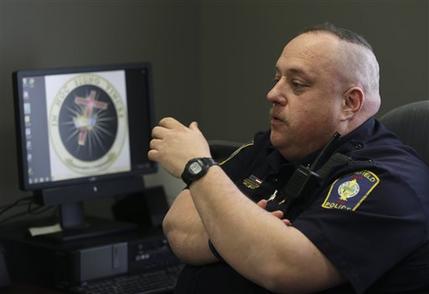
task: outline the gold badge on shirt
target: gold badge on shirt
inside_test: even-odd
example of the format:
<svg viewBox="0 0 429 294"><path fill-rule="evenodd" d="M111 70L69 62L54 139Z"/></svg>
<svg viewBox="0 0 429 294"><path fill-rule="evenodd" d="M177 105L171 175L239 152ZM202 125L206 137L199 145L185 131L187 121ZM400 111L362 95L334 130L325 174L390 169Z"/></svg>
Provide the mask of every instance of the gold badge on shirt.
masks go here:
<svg viewBox="0 0 429 294"><path fill-rule="evenodd" d="M253 175L248 176L250 177L244 179L242 183L243 183L243 185L249 189L254 190L260 187L261 183L262 185L262 180Z"/></svg>

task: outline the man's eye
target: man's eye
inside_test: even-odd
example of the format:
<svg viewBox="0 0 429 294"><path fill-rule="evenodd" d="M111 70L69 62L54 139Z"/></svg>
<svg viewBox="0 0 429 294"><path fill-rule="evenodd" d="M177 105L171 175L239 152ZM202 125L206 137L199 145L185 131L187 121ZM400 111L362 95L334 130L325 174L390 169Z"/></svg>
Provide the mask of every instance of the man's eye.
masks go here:
<svg viewBox="0 0 429 294"><path fill-rule="evenodd" d="M300 90L301 89L305 88L307 85L301 82L297 81L292 81L291 83L294 89Z"/></svg>
<svg viewBox="0 0 429 294"><path fill-rule="evenodd" d="M291 80L293 81L291 81L292 89L295 91L304 91L307 86L308 88L308 85L300 81Z"/></svg>

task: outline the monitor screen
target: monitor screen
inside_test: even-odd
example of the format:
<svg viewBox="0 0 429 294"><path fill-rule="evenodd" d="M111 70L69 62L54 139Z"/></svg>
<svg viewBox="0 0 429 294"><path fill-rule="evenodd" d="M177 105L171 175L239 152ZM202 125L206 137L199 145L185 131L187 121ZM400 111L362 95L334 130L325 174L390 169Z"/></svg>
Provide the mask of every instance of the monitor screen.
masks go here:
<svg viewBox="0 0 429 294"><path fill-rule="evenodd" d="M20 185L25 190L41 190L133 175L154 172L157 166L147 158L153 118L153 112L151 86L151 71L148 63L40 70L22 70L14 73L14 82L19 154Z"/></svg>
<svg viewBox="0 0 429 294"><path fill-rule="evenodd" d="M141 192L145 189L142 174L156 172L156 165L147 156L153 123L153 106L151 86L151 67L148 63L37 70L21 70L13 73L13 78L17 132L18 160L20 185L23 190L34 191L34 200L40 204L59 206L59 218L62 230L53 238L65 241L102 235L130 230L135 227L117 222L84 217L83 202L90 199Z"/></svg>

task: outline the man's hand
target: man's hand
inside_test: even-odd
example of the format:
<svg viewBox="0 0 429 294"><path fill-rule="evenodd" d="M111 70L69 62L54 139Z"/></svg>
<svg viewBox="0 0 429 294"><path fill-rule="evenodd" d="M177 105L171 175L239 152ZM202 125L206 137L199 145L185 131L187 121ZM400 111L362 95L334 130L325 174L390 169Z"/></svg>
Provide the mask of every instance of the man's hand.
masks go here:
<svg viewBox="0 0 429 294"><path fill-rule="evenodd" d="M275 211L271 212L272 215L282 220L286 225L291 226L292 224L290 220L282 218L284 217L284 213L280 210ZM266 209L267 204L267 200L263 199L256 204L260 207L264 209Z"/></svg>
<svg viewBox="0 0 429 294"><path fill-rule="evenodd" d="M198 157L211 157L208 143L199 129L196 122L192 122L188 128L173 118L168 117L161 120L157 126L153 128L152 133L153 138L150 143L150 150L148 153L148 158L159 163L170 173L176 177L180 177L187 162L191 159Z"/></svg>

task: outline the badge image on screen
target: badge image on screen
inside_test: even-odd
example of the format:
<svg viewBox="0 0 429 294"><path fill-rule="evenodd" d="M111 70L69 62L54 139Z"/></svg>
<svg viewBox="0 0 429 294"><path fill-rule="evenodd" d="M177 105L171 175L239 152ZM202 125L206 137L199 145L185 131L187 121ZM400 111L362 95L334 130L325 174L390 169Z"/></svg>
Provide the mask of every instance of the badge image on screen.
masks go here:
<svg viewBox="0 0 429 294"><path fill-rule="evenodd" d="M109 72L89 73L77 75L59 75L46 77L46 88L48 125L50 144L51 169L54 180L68 179L83 176L104 174L130 171L131 167L128 136L128 116L125 86L125 73L121 71Z"/></svg>

